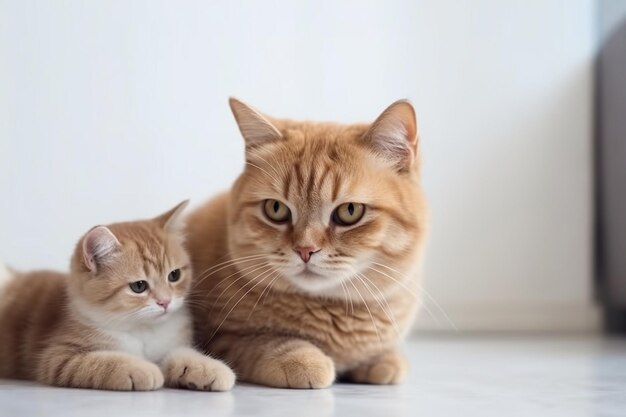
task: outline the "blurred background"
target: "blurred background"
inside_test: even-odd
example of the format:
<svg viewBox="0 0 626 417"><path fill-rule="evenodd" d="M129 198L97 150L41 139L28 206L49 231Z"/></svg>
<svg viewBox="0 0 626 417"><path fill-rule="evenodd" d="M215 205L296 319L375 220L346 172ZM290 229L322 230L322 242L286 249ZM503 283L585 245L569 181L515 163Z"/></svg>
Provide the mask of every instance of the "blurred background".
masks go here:
<svg viewBox="0 0 626 417"><path fill-rule="evenodd" d="M432 210L432 230L425 266L425 287L440 306L428 299L417 328L430 331L546 331L589 332L602 328L594 271L594 202L595 62L602 43L626 17L626 2L581 0L366 1L184 2L112 0L107 2L0 0L0 259L17 268L66 268L75 240L94 224L153 216L188 197L196 204L229 187L243 167L243 144L226 102L231 94L273 116L346 122L371 121L392 101L408 97L416 107L422 140L423 179Z"/></svg>

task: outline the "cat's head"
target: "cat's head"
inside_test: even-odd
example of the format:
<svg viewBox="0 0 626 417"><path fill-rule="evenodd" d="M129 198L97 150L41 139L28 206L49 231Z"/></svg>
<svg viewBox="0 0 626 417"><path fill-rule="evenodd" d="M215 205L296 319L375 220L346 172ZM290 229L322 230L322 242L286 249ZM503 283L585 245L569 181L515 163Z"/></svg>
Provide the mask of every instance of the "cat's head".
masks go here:
<svg viewBox="0 0 626 417"><path fill-rule="evenodd" d="M272 281L273 287L332 297L344 297L346 293L356 298L387 292L395 288L407 278L400 273L417 262L424 238L426 222L426 210L419 179L418 136L414 109L408 101L399 101L392 104L371 124L342 125L331 123L301 122L269 118L236 99L231 99L230 105L246 144L246 167L233 188L229 213L229 246L241 274L260 283L261 288Z"/></svg>
<svg viewBox="0 0 626 417"><path fill-rule="evenodd" d="M180 309L190 288L192 275L189 257L183 245L181 213L188 202L184 201L164 214L152 219L94 227L81 238L76 247L71 263L70 295L72 302L93 320L102 321L136 323L162 319Z"/></svg>

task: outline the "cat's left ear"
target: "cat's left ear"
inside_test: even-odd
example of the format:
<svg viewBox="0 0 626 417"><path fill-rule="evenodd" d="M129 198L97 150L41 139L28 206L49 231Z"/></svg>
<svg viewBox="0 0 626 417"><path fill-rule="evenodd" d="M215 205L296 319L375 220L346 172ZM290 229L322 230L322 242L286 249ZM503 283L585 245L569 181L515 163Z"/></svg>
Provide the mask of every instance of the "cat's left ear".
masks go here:
<svg viewBox="0 0 626 417"><path fill-rule="evenodd" d="M229 105L237 123L240 131L245 141L247 150L281 139L283 137L281 132L263 115L258 111L249 105L233 97L229 98Z"/></svg>
<svg viewBox="0 0 626 417"><path fill-rule="evenodd" d="M392 163L400 172L407 171L411 168L415 161L417 152L418 136L415 110L408 100L399 100L387 107L371 126L362 139L378 154Z"/></svg>
<svg viewBox="0 0 626 417"><path fill-rule="evenodd" d="M173 208L162 214L158 216L154 219L157 223L161 227L166 231L171 233L175 233L182 232L184 225L184 220L182 216L182 213L189 203L189 200L184 200Z"/></svg>

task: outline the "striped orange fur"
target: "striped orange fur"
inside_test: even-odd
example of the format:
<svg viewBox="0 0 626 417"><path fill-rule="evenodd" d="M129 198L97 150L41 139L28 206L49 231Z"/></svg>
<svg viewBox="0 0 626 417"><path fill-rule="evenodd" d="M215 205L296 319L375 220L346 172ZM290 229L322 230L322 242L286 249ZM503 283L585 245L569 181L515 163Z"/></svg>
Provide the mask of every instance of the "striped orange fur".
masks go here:
<svg viewBox="0 0 626 417"><path fill-rule="evenodd" d="M231 363L242 380L276 387L319 388L329 386L337 376L356 382L382 384L401 382L406 374L406 363L399 350L401 340L409 330L418 306L419 272L427 225L427 212L419 178L418 138L414 110L407 101L391 104L373 123L349 125L281 120L267 117L240 101L231 98L231 107L246 143L246 167L230 191L211 200L191 214L187 223L188 247L195 273L192 310L194 316L197 341L209 351Z"/></svg>

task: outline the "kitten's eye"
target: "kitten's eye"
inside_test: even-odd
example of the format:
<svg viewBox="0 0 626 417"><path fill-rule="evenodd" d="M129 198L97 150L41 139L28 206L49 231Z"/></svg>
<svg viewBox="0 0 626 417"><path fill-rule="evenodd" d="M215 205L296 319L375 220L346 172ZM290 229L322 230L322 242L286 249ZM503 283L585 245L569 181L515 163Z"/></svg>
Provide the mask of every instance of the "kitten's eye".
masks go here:
<svg viewBox="0 0 626 417"><path fill-rule="evenodd" d="M133 292L138 293L142 293L147 290L148 286L147 282L143 280L139 280L141 281L136 281L129 284L129 286Z"/></svg>
<svg viewBox="0 0 626 417"><path fill-rule="evenodd" d="M365 205L360 203L344 203L336 208L333 213L332 216L333 221L339 225L345 226L349 226L357 223L363 217L365 210Z"/></svg>
<svg viewBox="0 0 626 417"><path fill-rule="evenodd" d="M168 281L172 282L176 282L180 279L181 273L180 269L176 269L172 271L171 271L168 276Z"/></svg>
<svg viewBox="0 0 626 417"><path fill-rule="evenodd" d="M267 217L272 221L276 223L284 223L290 219L291 213L288 207L283 203L277 200L269 199L264 202L264 212Z"/></svg>

